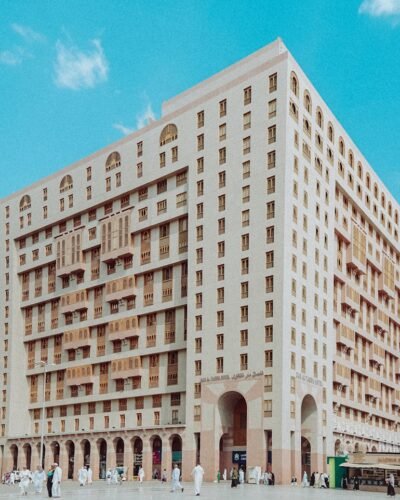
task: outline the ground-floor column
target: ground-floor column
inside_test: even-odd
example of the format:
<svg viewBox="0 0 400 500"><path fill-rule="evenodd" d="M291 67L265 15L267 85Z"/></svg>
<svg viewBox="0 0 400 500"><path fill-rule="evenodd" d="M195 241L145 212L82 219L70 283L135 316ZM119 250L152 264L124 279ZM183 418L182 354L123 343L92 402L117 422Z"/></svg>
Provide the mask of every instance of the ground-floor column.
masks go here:
<svg viewBox="0 0 400 500"><path fill-rule="evenodd" d="M150 480L152 477L152 448L150 443L148 437L144 437L143 440L142 461L142 466L144 470L146 480Z"/></svg>
<svg viewBox="0 0 400 500"><path fill-rule="evenodd" d="M163 472L165 468L167 475L168 478L170 476L173 465L172 464L172 452L170 440L167 438L163 438L162 441L162 446L161 475ZM183 475L182 469L181 471L182 475Z"/></svg>
<svg viewBox="0 0 400 500"><path fill-rule="evenodd" d="M99 477L99 463L100 457L98 445L95 440L90 442L91 449L90 456L90 466L93 472L93 480L97 480Z"/></svg>
<svg viewBox="0 0 400 500"><path fill-rule="evenodd" d="M216 440L215 434L215 430L201 431L201 438L200 461L205 472L204 477L204 481L212 481L216 478L217 471L219 468L219 440Z"/></svg>
<svg viewBox="0 0 400 500"><path fill-rule="evenodd" d="M133 475L133 456L131 444L129 440L130 439L125 439L124 442L124 465L126 468L126 473L127 479L131 479Z"/></svg>

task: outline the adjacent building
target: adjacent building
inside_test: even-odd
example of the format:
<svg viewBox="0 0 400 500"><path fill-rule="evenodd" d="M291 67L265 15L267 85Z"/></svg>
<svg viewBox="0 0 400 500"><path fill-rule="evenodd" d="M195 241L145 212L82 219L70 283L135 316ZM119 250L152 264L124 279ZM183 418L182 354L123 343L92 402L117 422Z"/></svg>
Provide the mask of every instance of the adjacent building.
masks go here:
<svg viewBox="0 0 400 500"><path fill-rule="evenodd" d="M272 469L278 482L287 482L294 473L299 478L303 470L324 470L326 456L355 450L400 451L399 425L400 325L399 205L358 150L280 39L165 103L159 120L53 175L0 201L1 259L1 437L2 471L39 464L41 432L45 443L44 463L59 462L71 478L83 463L90 463L97 478L112 466L125 466L130 478L142 464L148 478L179 462L187 479L197 459L202 462L210 481L218 471L239 464Z"/></svg>

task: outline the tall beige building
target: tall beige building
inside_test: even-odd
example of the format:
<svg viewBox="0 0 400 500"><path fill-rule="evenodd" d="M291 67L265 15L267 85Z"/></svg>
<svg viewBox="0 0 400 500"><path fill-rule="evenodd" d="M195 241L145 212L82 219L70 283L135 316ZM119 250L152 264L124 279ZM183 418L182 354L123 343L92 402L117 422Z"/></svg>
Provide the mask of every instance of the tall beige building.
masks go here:
<svg viewBox="0 0 400 500"><path fill-rule="evenodd" d="M0 202L2 304L0 311L2 406L0 415L2 471L39 463L41 427L44 423L45 465L58 460L70 478L82 464L90 462L96 477L103 477L107 468L125 465L130 478L142 464L148 477L181 462L185 479L199 458L209 479L234 463L272 469L279 483L306 470L324 470L326 456L358 449L399 451L400 369L400 289L399 206L369 165L280 40L275 42L165 103L161 118L122 140Z"/></svg>

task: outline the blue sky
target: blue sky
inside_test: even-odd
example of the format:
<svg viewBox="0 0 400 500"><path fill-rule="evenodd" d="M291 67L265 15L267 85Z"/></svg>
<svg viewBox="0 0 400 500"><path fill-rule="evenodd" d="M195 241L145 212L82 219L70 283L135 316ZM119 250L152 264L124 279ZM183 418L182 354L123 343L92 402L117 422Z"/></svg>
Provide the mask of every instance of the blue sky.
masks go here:
<svg viewBox="0 0 400 500"><path fill-rule="evenodd" d="M400 200L400 93L400 0L108 0L29 1L19 0L2 0L0 21L0 151L0 197L7 195L103 147L144 124L146 119L159 116L161 103L263 46L280 36L347 131L395 196Z"/></svg>

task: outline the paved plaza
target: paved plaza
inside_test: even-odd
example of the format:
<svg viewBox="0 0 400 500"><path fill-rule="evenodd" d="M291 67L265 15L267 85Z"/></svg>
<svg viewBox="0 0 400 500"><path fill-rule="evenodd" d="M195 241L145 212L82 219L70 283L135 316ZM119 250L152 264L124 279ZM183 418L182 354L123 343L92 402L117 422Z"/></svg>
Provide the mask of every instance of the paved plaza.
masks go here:
<svg viewBox="0 0 400 500"><path fill-rule="evenodd" d="M341 499L345 500L357 497L366 500L376 499L386 496L386 492L378 493L365 492L361 491L357 492L350 490L324 490L308 488L281 486L243 485L232 489L229 482L217 484L213 483L204 483L201 492L201 497L212 500L239 499L248 498L254 500L268 499L279 500L287 499L294 500L307 500L311 498L319 499L324 498L331 500L336 499ZM121 485L108 485L101 481L97 481L90 487L79 487L77 482L67 481L62 483L62 498L78 498L131 500L138 497L144 500L156 500L171 499L176 497L185 498L194 496L193 483L183 483L184 492L170 493L170 484L150 481L141 486L135 482L128 482ZM22 497L18 486L11 487L0 485L0 499L7 499ZM27 496L38 498L47 498L47 494L44 490L41 496L35 495L32 488Z"/></svg>

